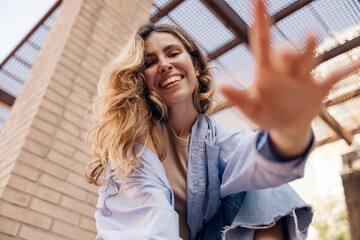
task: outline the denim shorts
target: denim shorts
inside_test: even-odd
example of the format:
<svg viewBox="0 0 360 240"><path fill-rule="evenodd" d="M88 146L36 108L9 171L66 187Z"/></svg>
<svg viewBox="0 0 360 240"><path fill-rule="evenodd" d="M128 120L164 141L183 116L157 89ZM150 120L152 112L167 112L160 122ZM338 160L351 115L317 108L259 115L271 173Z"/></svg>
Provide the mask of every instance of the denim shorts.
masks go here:
<svg viewBox="0 0 360 240"><path fill-rule="evenodd" d="M308 227L311 223L313 215L313 208L304 202L292 188L288 184L284 184L278 187L261 190L237 193L226 197L219 202L218 212L205 224L203 229L196 235L196 240L213 240L224 239L231 240L235 239L248 240L253 240L256 229L263 229L272 227L281 218L285 218L288 236L285 238L292 240L306 239Z"/></svg>

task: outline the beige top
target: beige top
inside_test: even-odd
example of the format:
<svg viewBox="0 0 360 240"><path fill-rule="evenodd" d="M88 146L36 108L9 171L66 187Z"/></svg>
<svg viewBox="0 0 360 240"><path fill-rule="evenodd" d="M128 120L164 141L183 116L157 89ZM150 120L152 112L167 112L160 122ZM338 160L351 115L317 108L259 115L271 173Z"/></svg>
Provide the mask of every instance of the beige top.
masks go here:
<svg viewBox="0 0 360 240"><path fill-rule="evenodd" d="M190 135L185 139L178 137L175 132L170 126L166 125L162 125L161 127L157 126L157 131L160 137L163 141L166 152L166 157L162 162L166 172L167 177L169 181L170 185L174 192L175 200L175 209L179 216L179 223L180 237L185 240L190 239L190 232L189 228L187 224L187 207L186 192L188 154L188 151Z"/></svg>

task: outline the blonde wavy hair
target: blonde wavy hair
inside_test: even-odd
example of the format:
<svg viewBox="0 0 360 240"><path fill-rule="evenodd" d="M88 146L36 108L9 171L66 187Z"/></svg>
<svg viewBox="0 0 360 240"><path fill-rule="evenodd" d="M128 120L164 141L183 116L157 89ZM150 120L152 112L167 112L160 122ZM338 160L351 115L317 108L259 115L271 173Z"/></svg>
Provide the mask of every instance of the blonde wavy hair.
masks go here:
<svg viewBox="0 0 360 240"><path fill-rule="evenodd" d="M132 174L135 168L143 166L139 159L139 154L136 150L136 143L147 142L150 138L153 142L159 157L162 161L165 156L165 150L162 142L154 127L157 122L166 123L168 118L168 110L166 104L156 93L149 91L144 74L145 40L154 32L168 33L179 39L191 57L194 66L199 66L200 73L196 87L193 94L194 105L199 113L208 114L212 108L212 99L214 92L214 82L207 65L207 60L191 38L178 28L168 25L159 25L145 24L131 38L118 56L103 69L98 86L98 94L93 103L93 109L94 121L86 136L86 143L91 149L95 158L87 167L85 171L86 180L91 184L100 185L102 176L109 164L112 166L111 175L116 175L120 181Z"/></svg>

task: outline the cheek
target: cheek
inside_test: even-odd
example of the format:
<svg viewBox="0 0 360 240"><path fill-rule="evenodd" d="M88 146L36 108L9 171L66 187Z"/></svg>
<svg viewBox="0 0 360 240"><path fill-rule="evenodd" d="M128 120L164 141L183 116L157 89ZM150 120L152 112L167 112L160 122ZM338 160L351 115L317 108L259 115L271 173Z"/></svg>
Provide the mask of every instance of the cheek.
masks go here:
<svg viewBox="0 0 360 240"><path fill-rule="evenodd" d="M153 90L154 86L154 74L151 73L151 71L145 71L145 79L149 88L151 89L149 90Z"/></svg>

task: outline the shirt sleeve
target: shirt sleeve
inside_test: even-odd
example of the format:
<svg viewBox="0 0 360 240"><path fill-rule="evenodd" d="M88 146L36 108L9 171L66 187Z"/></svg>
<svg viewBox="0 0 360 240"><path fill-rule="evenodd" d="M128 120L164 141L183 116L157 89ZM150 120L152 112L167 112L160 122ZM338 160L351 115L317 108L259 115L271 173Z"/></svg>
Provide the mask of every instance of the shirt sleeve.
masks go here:
<svg viewBox="0 0 360 240"><path fill-rule="evenodd" d="M216 144L220 147L220 170L221 180L220 193L222 198L231 194L243 191L249 191L268 188L272 187L276 187L284 183L303 177L306 159L314 146L314 142L313 138L309 146L305 152L299 156L294 158L284 160L281 156L277 154L271 146L270 140L267 133L255 132L248 130L240 130L227 127L223 127L217 130Z"/></svg>
<svg viewBox="0 0 360 240"><path fill-rule="evenodd" d="M179 239L178 215L174 209L171 190L155 177L151 171L147 173L147 167L145 162L144 168L136 169L134 173L120 184L115 177L110 177L104 185L99 190L99 197L97 206L98 210L95 214L96 224L98 233L96 238L97 240L128 239L140 240L159 239Z"/></svg>

